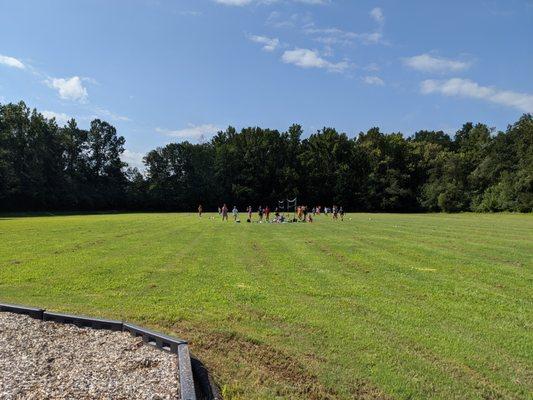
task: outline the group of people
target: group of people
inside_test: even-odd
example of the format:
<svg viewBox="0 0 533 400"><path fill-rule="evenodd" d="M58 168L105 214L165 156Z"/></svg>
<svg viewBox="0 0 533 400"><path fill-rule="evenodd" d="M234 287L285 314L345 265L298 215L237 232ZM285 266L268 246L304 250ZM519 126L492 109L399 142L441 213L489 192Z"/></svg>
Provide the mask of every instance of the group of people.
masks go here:
<svg viewBox="0 0 533 400"><path fill-rule="evenodd" d="M275 209L273 218L271 220L271 210L269 206L259 206L257 210L258 220L257 222L261 223L264 221L268 223L301 222L313 222L313 216L320 215L322 211L322 206L317 206L310 209L306 206L296 206L294 218L290 219L286 217L284 213L277 208ZM325 215L332 214L334 220L344 220L344 211L342 206L333 205L333 208L324 207L323 211ZM223 221L229 221L229 209L227 205L223 203L223 207L218 207L218 213L222 218ZM253 210L251 206L247 206L246 211L247 218L246 222L250 223L253 222ZM234 222L240 222L239 213L237 206L234 206L231 212ZM203 212L203 208L200 204L198 207L198 214L201 218Z"/></svg>
<svg viewBox="0 0 533 400"><path fill-rule="evenodd" d="M331 213L334 220L338 220L340 217L340 220L344 220L344 216L345 214L344 210L342 206L333 205L332 208L325 207L323 208L323 212L326 216ZM322 211L322 207L321 206L317 206L312 209L313 216L314 215L320 215Z"/></svg>
<svg viewBox="0 0 533 400"><path fill-rule="evenodd" d="M271 211L269 206L264 207L260 206L258 208L258 214L259 222L263 222L263 218L266 222L273 222L277 222L279 215L276 209L276 217L271 221L270 221L270 217ZM222 216L222 220L228 221L229 217L229 209L225 203L223 206L218 208L218 213ZM231 212L234 222L240 222L239 215L239 211L237 207L238 206L234 206ZM251 206L246 207L247 222L252 222L253 218L253 210ZM199 207L199 215L201 216L200 210L201 208L201 204Z"/></svg>

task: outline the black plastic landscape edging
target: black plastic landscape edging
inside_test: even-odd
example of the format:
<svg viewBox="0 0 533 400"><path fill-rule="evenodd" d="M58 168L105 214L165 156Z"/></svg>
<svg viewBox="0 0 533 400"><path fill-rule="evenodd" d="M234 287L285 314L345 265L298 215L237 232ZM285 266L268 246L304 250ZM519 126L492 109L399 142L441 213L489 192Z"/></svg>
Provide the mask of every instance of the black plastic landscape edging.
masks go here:
<svg viewBox="0 0 533 400"><path fill-rule="evenodd" d="M8 312L27 315L33 318L42 320L75 325L81 327L129 332L132 336L142 337L144 343L151 345L165 351L171 352L177 355L179 368L180 395L182 400L195 400L199 397L205 399L221 399L220 393L209 377L207 372L199 360L192 358L192 363L187 341L176 338L156 332L125 322L50 312L43 309L11 304L0 303L0 312ZM196 386L200 392L197 397ZM197 365L202 365L201 370Z"/></svg>
<svg viewBox="0 0 533 400"><path fill-rule="evenodd" d="M15 313L20 314L24 314L36 319L43 319L44 310L39 308L26 307L24 306L0 303L0 311Z"/></svg>
<svg viewBox="0 0 533 400"><path fill-rule="evenodd" d="M43 313L43 320L75 325L79 327L87 327L95 329L102 329L114 331L123 331L123 323L120 321L108 320L65 314L56 313L45 311Z"/></svg>

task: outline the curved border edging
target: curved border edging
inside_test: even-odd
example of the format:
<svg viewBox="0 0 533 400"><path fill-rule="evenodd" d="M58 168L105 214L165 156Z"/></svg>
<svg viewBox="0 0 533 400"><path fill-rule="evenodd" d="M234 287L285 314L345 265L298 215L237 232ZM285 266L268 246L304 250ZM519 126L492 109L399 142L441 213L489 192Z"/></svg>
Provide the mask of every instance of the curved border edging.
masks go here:
<svg viewBox="0 0 533 400"><path fill-rule="evenodd" d="M96 329L102 329L114 331L121 331L128 332L132 335L137 337L141 336L145 344L149 344L162 350L171 352L177 355L178 359L178 368L181 400L197 400L197 395L195 385L195 375L197 375L200 386L204 396L208 399L221 399L216 387L211 381L206 369L200 361L195 358L191 358L187 341L169 336L156 332L125 322L50 312L43 309L12 304L0 303L0 312L8 312L27 315L33 318L45 321L51 321ZM201 373L198 367L193 367L196 363L200 363L203 370Z"/></svg>

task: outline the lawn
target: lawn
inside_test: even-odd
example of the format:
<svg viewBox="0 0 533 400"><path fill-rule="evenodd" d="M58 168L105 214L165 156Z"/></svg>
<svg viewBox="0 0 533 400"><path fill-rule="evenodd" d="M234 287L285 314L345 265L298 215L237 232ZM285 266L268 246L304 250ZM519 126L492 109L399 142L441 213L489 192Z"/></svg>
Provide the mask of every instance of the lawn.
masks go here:
<svg viewBox="0 0 533 400"><path fill-rule="evenodd" d="M209 366L228 399L341 399L364 398L423 399L532 399L533 385L533 215L502 214L350 214L343 223L321 216L312 224L237 224L191 214L132 214L41 216L7 216L0 218L0 301L26 304L61 311L128 320L191 340L191 350Z"/></svg>

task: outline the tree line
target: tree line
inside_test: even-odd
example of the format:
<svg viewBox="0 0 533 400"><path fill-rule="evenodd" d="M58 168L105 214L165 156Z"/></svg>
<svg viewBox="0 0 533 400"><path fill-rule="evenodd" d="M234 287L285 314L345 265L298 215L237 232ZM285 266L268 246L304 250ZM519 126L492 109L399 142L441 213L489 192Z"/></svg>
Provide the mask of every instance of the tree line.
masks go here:
<svg viewBox="0 0 533 400"><path fill-rule="evenodd" d="M377 126L352 138L332 128L324 128L304 139L301 125L293 125L285 132L257 127L244 128L239 132L231 126L204 143L171 143L148 152L144 158L145 169L143 173L121 161L125 140L110 123L95 118L88 129L81 129L73 118L63 126L21 103L0 104L0 211L38 210L195 210L200 203L207 209L213 209L223 203L243 209L246 205L276 207L278 200L297 197L299 203L311 206L336 204L353 211L381 211L402 212L425 211L502 211L531 212L533 208L533 117L527 113L503 132L496 132L484 124L465 123L453 138L441 131L419 131L407 138L402 133L383 133Z"/></svg>

